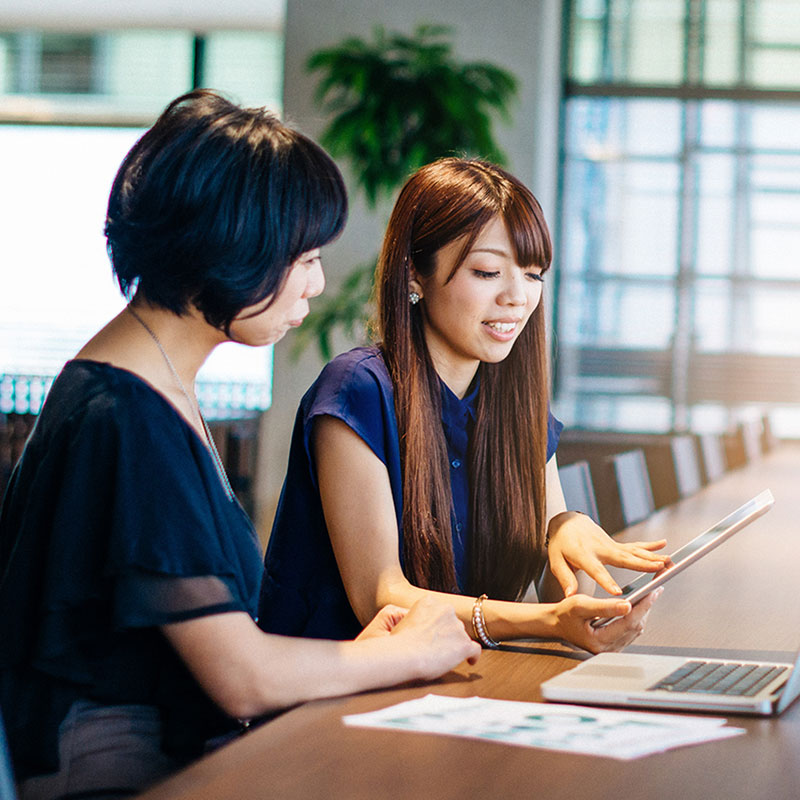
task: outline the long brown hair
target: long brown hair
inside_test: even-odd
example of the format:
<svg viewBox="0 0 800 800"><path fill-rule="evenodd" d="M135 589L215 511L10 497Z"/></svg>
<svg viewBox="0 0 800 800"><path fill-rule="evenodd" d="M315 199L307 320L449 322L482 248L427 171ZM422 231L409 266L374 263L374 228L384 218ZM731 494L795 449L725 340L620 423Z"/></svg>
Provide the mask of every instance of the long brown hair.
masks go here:
<svg viewBox="0 0 800 800"><path fill-rule="evenodd" d="M413 271L426 278L436 270L436 254L443 246L463 238L464 243L449 281L485 225L498 215L505 222L518 265L549 268L552 252L549 232L540 207L532 193L517 179L492 163L447 157L421 168L405 184L394 207L386 233L376 275L377 332L394 387L403 477L403 513L404 569L409 580L425 588L457 592L451 529L452 502L446 444L441 423L441 389L424 337L424 304L409 304L409 283ZM548 398L543 307L541 301L506 359L498 364L481 363L476 419L470 446L472 529L468 555L469 573L467 593L519 600L544 565L545 513L545 480Z"/></svg>

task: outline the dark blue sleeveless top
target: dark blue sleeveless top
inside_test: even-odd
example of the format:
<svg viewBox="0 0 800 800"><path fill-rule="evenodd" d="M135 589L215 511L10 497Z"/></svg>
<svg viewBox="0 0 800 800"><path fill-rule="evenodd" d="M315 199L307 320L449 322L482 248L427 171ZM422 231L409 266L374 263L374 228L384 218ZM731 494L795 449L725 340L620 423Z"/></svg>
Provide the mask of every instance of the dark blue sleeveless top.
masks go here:
<svg viewBox="0 0 800 800"><path fill-rule="evenodd" d="M266 554L258 622L266 631L301 636L344 639L354 637L361 628L348 602L333 553L322 509L311 443L313 420L325 414L342 420L363 439L388 470L399 534L398 553L402 564L403 545L402 520L403 507L401 461L392 382L378 347L359 347L339 356L327 365L301 401L293 433L287 473ZM469 479L467 465L467 452L478 393L478 380L461 400L442 382L442 421L449 459L454 514L451 519L455 565L459 587L465 586L467 574L466 554L470 531ZM550 414L548 428L547 459L554 454L563 425Z"/></svg>

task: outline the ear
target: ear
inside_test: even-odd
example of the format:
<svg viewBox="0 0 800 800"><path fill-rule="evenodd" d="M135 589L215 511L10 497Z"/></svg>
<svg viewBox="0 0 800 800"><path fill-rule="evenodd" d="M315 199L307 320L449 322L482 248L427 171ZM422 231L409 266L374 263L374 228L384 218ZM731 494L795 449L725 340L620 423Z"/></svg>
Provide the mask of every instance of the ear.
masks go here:
<svg viewBox="0 0 800 800"><path fill-rule="evenodd" d="M416 273L412 270L411 278L410 279L408 288L409 292L416 292L420 297L420 298L424 296L424 292L420 283L416 276Z"/></svg>

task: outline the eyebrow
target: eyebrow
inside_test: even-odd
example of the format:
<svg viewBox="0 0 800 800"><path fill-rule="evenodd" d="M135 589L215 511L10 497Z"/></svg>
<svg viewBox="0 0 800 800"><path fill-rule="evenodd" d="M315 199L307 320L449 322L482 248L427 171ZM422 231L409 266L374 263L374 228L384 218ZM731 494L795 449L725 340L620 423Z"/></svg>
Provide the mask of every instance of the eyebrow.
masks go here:
<svg viewBox="0 0 800 800"><path fill-rule="evenodd" d="M512 257L509 252L502 249L486 247L481 247L479 248L473 248L469 251L468 255L475 253L489 253L508 258Z"/></svg>
<svg viewBox="0 0 800 800"><path fill-rule="evenodd" d="M515 256L503 249L487 247L472 248L467 254L468 256L474 253L488 253L497 255L501 257L508 258L514 260ZM542 267L535 264L525 266L519 265L521 269L527 269L531 268L542 269Z"/></svg>

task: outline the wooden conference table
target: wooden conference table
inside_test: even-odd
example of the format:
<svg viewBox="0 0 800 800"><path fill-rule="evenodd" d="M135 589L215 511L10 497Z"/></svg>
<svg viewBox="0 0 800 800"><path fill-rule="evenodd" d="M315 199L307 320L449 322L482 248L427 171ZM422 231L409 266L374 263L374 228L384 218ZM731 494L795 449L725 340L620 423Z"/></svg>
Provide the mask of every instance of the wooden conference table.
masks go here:
<svg viewBox="0 0 800 800"><path fill-rule="evenodd" d="M556 643L518 643L499 651L485 651L476 667L463 666L436 682L305 704L254 730L144 794L146 800L246 800L250 798L442 799L449 798L623 798L800 798L800 700L777 719L730 718L734 725L747 728L746 736L684 748L627 762L441 736L344 727L341 715L374 710L429 693L540 701L539 682L574 665L583 655ZM771 488L777 501L773 509L709 556L672 580L650 614L647 629L631 650L744 657L786 657L800 646L800 605L797 572L800 555L800 446L785 445L757 462L725 475L711 486L620 534L630 540L668 537L671 551L764 488Z"/></svg>

